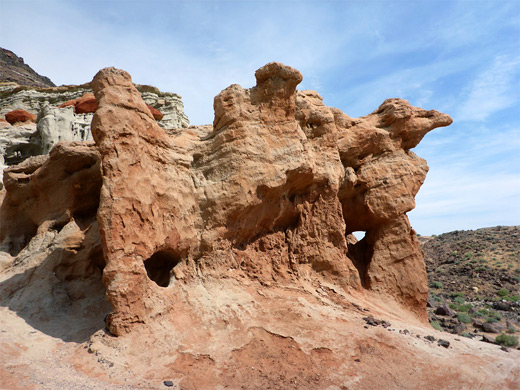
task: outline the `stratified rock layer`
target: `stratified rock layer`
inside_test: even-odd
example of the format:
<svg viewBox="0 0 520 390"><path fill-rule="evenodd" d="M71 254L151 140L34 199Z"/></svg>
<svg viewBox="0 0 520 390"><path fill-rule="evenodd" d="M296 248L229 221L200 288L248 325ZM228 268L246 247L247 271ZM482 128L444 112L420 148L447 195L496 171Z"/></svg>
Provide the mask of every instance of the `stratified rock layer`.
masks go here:
<svg viewBox="0 0 520 390"><path fill-rule="evenodd" d="M4 168L21 162L31 156L49 153L50 149L59 141L92 141L90 126L94 113L97 108L97 103L89 84L74 86L63 86L52 88L38 88L18 85L14 83L0 83L0 179ZM184 113L181 97L173 93L162 92L153 86L137 85L138 90L161 127L169 129L188 127L189 121ZM22 127L19 123L27 120L36 121L38 125L32 125L26 121ZM2 119L5 113L7 121ZM15 127L8 125L18 123ZM0 180L0 189L3 185Z"/></svg>
<svg viewBox="0 0 520 390"><path fill-rule="evenodd" d="M438 112L418 109L399 99L388 99L375 113L354 120L335 108L326 107L316 92L295 90L302 77L297 70L278 63L271 63L256 71L257 86L248 90L234 84L215 97L215 119L212 127L194 127L170 137L157 125L126 72L112 68L101 70L91 82L99 105L92 123L93 135L101 154L103 178L98 217L106 263L104 278L108 298L114 309L108 320L111 333L120 334L140 323L175 308L172 292L180 279L194 280L202 274L223 275L230 269L237 269L267 285L274 283L299 283L305 280L321 279L348 289L366 289L392 297L425 321L427 285L423 255L405 213L414 207L414 197L425 179L427 163L410 151L429 130L451 124L451 118ZM366 231L366 237L357 243L351 232Z"/></svg>

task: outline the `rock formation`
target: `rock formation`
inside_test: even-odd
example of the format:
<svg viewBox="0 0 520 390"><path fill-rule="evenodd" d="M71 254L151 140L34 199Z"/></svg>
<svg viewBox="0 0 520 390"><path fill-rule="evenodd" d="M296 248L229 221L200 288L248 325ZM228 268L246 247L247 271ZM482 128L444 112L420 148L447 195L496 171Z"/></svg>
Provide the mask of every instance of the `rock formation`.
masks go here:
<svg viewBox="0 0 520 390"><path fill-rule="evenodd" d="M92 121L92 131L103 169L101 175L94 146L78 144L55 146L48 161L43 157L31 158L22 164L7 169L0 238L4 249L17 258L26 245L57 226L92 217L98 201L97 218L104 257L103 281L113 310L108 319L108 327L113 334L120 335L130 331L135 325L176 311L176 294L187 285L196 285L201 277L225 278L231 269L263 285L297 285L318 281L341 289L391 297L422 321L426 320L427 281L423 256L418 241L405 213L414 208L414 197L426 177L427 163L411 152L429 130L452 123L448 115L412 107L404 100L388 99L371 115L355 119L334 108L326 107L316 92L295 90L302 77L297 70L278 63L271 63L256 71L257 85L249 90L233 84L214 98L215 118L213 126L191 127L183 131L166 132L159 126L126 72L112 68L103 69L95 76L92 85L99 106ZM67 200L39 207L34 192L49 188L36 183L48 180L49 164L64 163L63 175L59 180ZM36 205L24 207L26 218L15 217L17 210L30 200ZM351 233L366 230L365 238L358 242ZM99 194L95 191L100 179L103 183Z"/></svg>
<svg viewBox="0 0 520 390"><path fill-rule="evenodd" d="M47 134L49 154L29 157L4 171L5 188L0 191L0 312L0 376L8 388L107 388L157 388L165 385L188 390L208 388L359 389L474 388L478 387L514 389L519 378L518 351L502 352L494 345L434 331L426 322L426 275L422 251L406 216L427 173L426 163L410 151L430 129L451 123L449 116L413 107L401 99L388 99L373 114L353 119L339 110L325 106L317 92L295 90L302 77L298 70L273 62L256 71L257 85L249 90L233 84L214 98L215 118L213 125L165 130L158 124L139 90L126 72L112 68L102 69L91 82L98 106L91 125L94 141L61 142ZM38 129L68 127L78 116L73 107L48 106L39 113ZM35 124L25 122L14 126L0 120L0 126L29 133L36 131ZM357 241L352 232L366 231L364 239Z"/></svg>
<svg viewBox="0 0 520 390"><path fill-rule="evenodd" d="M92 141L90 126L97 103L89 84L77 86L64 86L52 88L39 88L20 86L14 83L0 83L0 119L5 115L10 124L28 119L36 121L37 125L26 123L22 125L8 126L4 120L0 120L0 177L4 167L22 162L28 157L47 153L59 141ZM138 85L137 88L160 126L170 129L175 128L187 127L189 123L185 114L180 96L172 93L164 93L153 87Z"/></svg>
<svg viewBox="0 0 520 390"><path fill-rule="evenodd" d="M11 51L6 49L0 48L0 83L5 82L13 82L22 85L33 87L53 87L55 86L49 78L40 75L33 70L29 65L25 64L23 58L19 57Z"/></svg>
<svg viewBox="0 0 520 390"><path fill-rule="evenodd" d="M24 110L13 110L15 111L8 112L5 116L5 120L9 123L11 124L27 122L35 122L36 120L36 116Z"/></svg>

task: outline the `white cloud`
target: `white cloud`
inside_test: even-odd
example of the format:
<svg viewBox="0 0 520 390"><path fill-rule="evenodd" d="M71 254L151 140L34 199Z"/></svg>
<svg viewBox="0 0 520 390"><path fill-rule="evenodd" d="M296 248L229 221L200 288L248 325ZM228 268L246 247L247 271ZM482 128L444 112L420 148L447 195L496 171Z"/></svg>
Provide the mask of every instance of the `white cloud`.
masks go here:
<svg viewBox="0 0 520 390"><path fill-rule="evenodd" d="M485 120L494 113L514 105L518 105L520 98L520 56L511 58L510 56L503 55L497 57L492 65L480 73L471 84L468 92L456 113L456 119L460 121L481 121Z"/></svg>

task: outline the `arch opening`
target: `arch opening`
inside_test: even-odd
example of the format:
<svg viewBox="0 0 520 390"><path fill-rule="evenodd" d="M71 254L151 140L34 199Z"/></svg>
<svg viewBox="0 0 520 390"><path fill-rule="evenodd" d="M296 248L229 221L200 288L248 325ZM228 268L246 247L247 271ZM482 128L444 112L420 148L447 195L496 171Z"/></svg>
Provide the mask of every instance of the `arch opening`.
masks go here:
<svg viewBox="0 0 520 390"><path fill-rule="evenodd" d="M171 272L176 265L181 262L180 256L175 255L170 252L164 251L158 251L149 258L144 263L148 277L159 286L164 288L168 286L170 282Z"/></svg>

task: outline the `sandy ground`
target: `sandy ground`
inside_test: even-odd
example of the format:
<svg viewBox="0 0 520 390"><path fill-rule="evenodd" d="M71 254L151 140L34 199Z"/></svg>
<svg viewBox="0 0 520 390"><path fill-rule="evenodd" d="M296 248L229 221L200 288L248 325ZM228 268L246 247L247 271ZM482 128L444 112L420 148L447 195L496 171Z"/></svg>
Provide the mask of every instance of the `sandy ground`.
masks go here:
<svg viewBox="0 0 520 390"><path fill-rule="evenodd" d="M266 287L250 282L229 280L208 280L195 286L186 287L186 293L180 296L177 310L130 334L116 338L105 332L100 312L88 319L90 327L71 311L37 321L26 313L31 311L13 310L3 302L0 306L0 389L167 389L163 382L171 379L174 389L491 389L518 389L520 382L520 351L503 352L498 346L439 332L406 316L400 309L362 294L347 294L326 286L302 286L298 288ZM388 321L392 326L369 326L363 318L369 315ZM449 341L451 347L445 348L423 338L429 335ZM84 327L84 333L75 332L71 320Z"/></svg>

